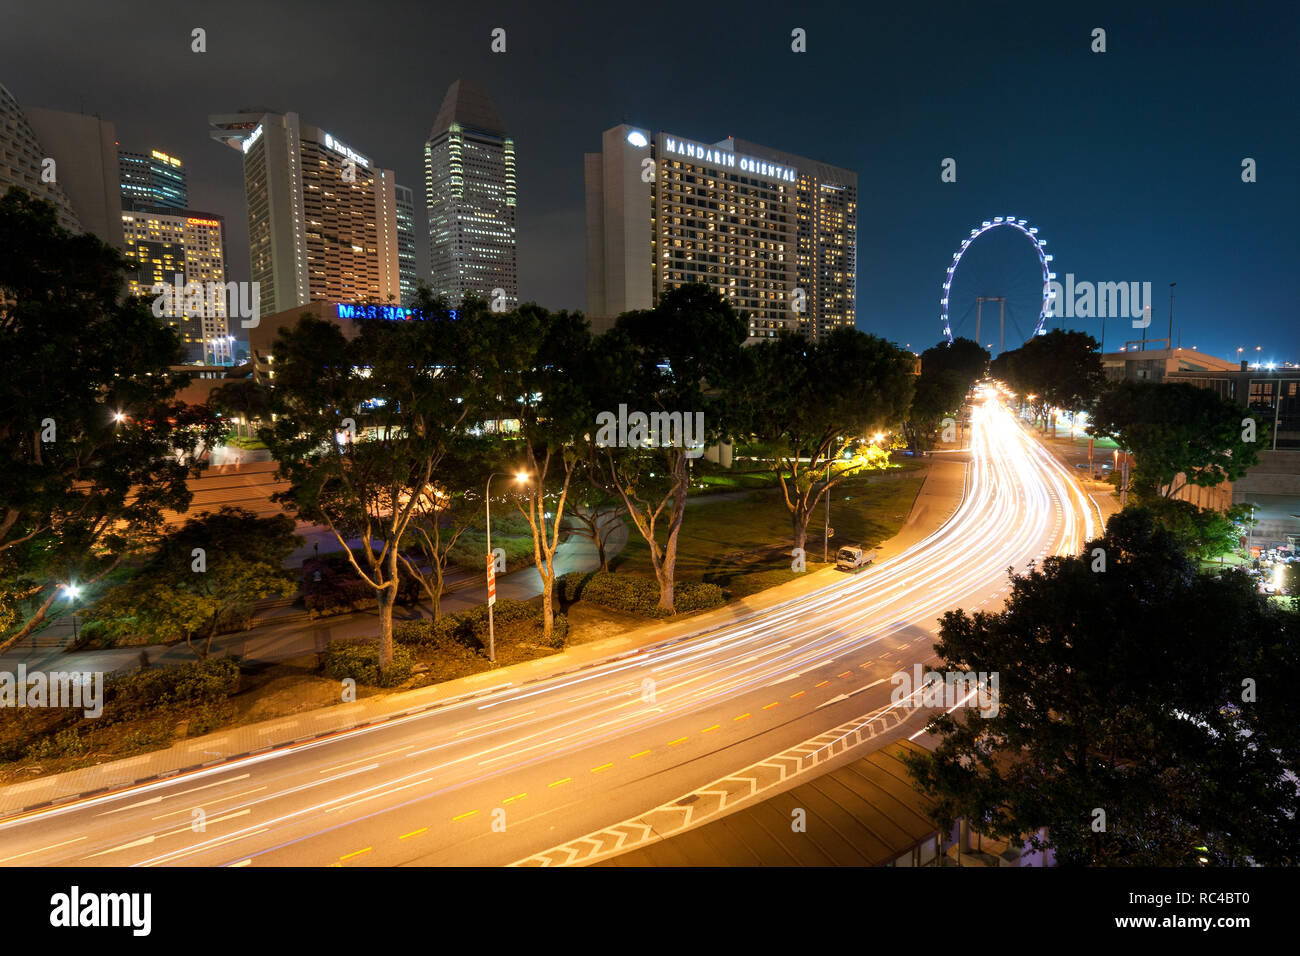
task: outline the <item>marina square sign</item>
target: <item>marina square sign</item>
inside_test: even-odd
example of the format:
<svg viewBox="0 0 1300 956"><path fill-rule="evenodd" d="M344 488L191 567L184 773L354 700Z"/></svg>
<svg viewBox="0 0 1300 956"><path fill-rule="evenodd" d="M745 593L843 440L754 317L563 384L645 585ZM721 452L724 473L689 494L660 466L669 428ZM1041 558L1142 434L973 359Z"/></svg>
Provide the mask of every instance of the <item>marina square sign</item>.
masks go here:
<svg viewBox="0 0 1300 956"><path fill-rule="evenodd" d="M738 154L726 149L697 143L664 134L663 139L665 153L687 159L694 160L726 169L732 169L784 182L795 183L798 175L796 168Z"/></svg>

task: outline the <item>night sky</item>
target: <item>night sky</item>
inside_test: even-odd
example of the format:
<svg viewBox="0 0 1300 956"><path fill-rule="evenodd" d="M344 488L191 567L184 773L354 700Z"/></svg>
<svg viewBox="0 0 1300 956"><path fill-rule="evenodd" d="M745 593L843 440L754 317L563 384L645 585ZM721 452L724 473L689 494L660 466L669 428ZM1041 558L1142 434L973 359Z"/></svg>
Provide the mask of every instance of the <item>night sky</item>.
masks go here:
<svg viewBox="0 0 1300 956"><path fill-rule="evenodd" d="M81 3L8 3L0 18L0 78L21 104L97 114L115 123L123 149L162 149L186 162L192 207L227 217L230 279L249 278L240 155L208 138L207 115L253 106L296 112L389 169L423 197L423 144L448 84L462 75L485 84L517 143L520 297L553 308L585 308L583 152L598 150L601 131L623 121L709 143L732 135L856 170L859 176L858 327L920 350L940 339L938 308L944 271L962 239L985 219L1010 213L1040 228L1059 274L1091 281L1150 281L1156 298L1150 337L1166 335L1169 282L1176 282L1175 325L1183 345L1231 358L1241 346L1267 360L1300 360L1297 294L1300 128L1296 66L1300 53L1300 8L1294 3L891 4L888 11L847 4L742 3L616 4L367 2ZM190 52L190 30L207 29L208 53ZM507 29L507 53L488 50L494 27ZM808 53L790 52L793 28L807 30ZM957 183L940 182L940 162L957 159ZM1094 26L1106 29L1107 53L1090 52ZM1244 157L1258 161L1257 183L1241 182ZM1031 280L1038 263L1027 243L1022 261ZM1065 323L1098 334L1096 319ZM1107 349L1119 340L1111 323Z"/></svg>

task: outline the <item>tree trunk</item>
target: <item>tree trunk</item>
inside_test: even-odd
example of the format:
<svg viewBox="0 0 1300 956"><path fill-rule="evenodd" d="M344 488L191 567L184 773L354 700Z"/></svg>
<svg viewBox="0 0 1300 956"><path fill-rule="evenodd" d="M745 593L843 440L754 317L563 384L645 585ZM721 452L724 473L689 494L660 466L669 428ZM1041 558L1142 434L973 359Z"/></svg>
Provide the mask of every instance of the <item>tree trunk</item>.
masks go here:
<svg viewBox="0 0 1300 956"><path fill-rule="evenodd" d="M395 574L388 585L377 591L377 603L379 615L379 653L378 668L382 671L390 666L393 660L393 608L395 601L397 584Z"/></svg>
<svg viewBox="0 0 1300 956"><path fill-rule="evenodd" d="M806 549L807 539L807 533L810 517L808 513L801 514L797 510L792 516L794 544L794 548L799 549Z"/></svg>
<svg viewBox="0 0 1300 956"><path fill-rule="evenodd" d="M210 653L211 644L218 630L219 624L218 612L214 611L212 621L208 633L202 654L200 655L200 659L207 659Z"/></svg>
<svg viewBox="0 0 1300 956"><path fill-rule="evenodd" d="M44 622L48 611L56 599L58 591L52 587L50 595L41 605L33 616L19 631L6 641L0 644L0 651L5 650L28 636Z"/></svg>
<svg viewBox="0 0 1300 956"><path fill-rule="evenodd" d="M554 578L553 573L549 575L543 575L542 608L543 629L542 634L543 641L549 641L552 636L554 628L553 602L554 588Z"/></svg>

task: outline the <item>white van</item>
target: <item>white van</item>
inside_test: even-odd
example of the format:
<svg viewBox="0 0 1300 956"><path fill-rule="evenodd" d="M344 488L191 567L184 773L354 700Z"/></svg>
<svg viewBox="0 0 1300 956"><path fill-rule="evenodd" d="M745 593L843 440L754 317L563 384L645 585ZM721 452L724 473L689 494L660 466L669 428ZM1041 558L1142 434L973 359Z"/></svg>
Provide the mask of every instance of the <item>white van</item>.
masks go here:
<svg viewBox="0 0 1300 956"><path fill-rule="evenodd" d="M842 548L837 552L836 561L836 569L855 572L869 565L877 555L876 549L868 552L859 547L851 546Z"/></svg>

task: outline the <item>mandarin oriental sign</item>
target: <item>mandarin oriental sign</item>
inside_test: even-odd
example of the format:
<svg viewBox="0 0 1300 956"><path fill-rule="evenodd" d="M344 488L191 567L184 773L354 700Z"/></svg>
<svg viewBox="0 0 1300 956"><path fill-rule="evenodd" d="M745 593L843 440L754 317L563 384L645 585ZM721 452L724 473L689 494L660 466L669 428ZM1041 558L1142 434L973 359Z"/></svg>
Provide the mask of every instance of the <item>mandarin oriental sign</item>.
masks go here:
<svg viewBox="0 0 1300 956"><path fill-rule="evenodd" d="M797 170L791 167L737 154L728 150L687 141L664 135L664 148L666 153L727 169L734 169L785 182L794 183L797 179Z"/></svg>

